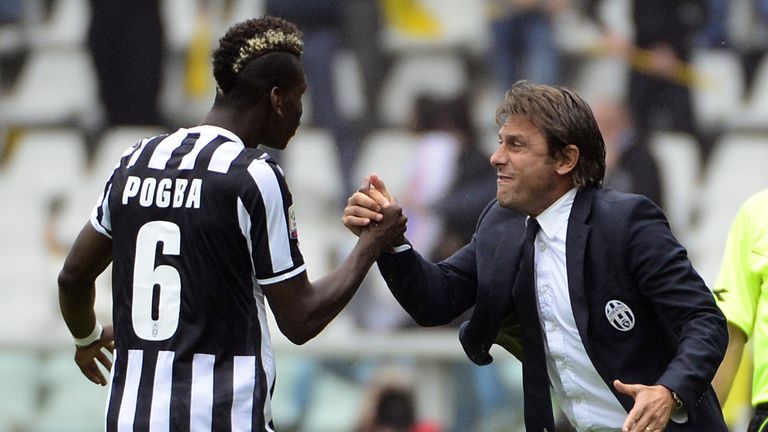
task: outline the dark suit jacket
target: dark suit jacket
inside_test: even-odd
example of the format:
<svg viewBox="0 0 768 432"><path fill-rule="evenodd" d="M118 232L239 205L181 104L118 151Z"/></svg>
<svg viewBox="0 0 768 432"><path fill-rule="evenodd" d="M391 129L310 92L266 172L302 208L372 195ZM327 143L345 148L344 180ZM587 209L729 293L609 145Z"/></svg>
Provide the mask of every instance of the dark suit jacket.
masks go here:
<svg viewBox="0 0 768 432"><path fill-rule="evenodd" d="M589 357L606 384L627 411L633 407L633 399L615 391L612 382L616 379L635 384L662 384L678 393L688 410L689 421L683 425L669 423L668 431L726 431L719 405L710 382L724 355L727 344L726 322L710 291L689 261L686 251L673 236L663 212L647 198L603 188L583 188L577 193L569 219L566 243L567 272L571 303L579 333ZM477 364L490 364L489 348L496 341L503 319L515 321L516 313L513 291L525 229L525 215L499 206L494 199L481 215L472 241L447 260L433 265L412 250L394 254L385 254L377 261L381 272L394 295L407 312L422 326L444 325L474 305L472 317L460 329L460 340L469 358ZM610 300L618 300L628 306L634 317L634 325L628 332L617 329L607 317L606 306Z"/></svg>

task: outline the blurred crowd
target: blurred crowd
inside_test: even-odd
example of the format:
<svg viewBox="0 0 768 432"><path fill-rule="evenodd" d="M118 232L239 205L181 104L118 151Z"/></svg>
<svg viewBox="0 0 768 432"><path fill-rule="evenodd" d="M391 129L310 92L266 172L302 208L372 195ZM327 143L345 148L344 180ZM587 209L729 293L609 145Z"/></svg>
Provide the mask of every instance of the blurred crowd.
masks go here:
<svg viewBox="0 0 768 432"><path fill-rule="evenodd" d="M506 89L518 80L572 86L590 102L607 146L607 187L646 195L666 211L675 234L682 239L706 280L712 284L728 225L743 198L768 185L764 160L768 147L768 0L331 0L312 2L297 0L0 0L0 197L2 212L0 283L7 300L0 313L15 320L36 319L0 332L0 357L13 357L18 350L41 364L56 359L56 349L66 348L65 328L56 315L55 271L78 229L69 220L83 221L120 149L129 147L145 133L191 126L209 107L215 92L210 70L210 53L223 29L244 18L267 13L295 22L304 32L304 63L308 85L302 125L291 147L272 155L284 166L293 194L310 271L331 266L351 242L338 223L345 200L370 170L386 171L409 219L409 237L417 248L436 261L449 256L471 238L478 214L495 193L495 175L487 159L497 142L496 106ZM354 387L365 403L352 404L360 411L349 422L325 420L329 430L345 426L357 431L505 431L522 420L509 409L521 406L518 367L499 362L488 368L473 368L466 359L451 358L445 375L458 389L451 406L452 418L431 418L411 381L380 372L392 363L363 355L287 362L294 386L279 390L296 396L282 406L294 430L324 430L313 424L312 404L318 404L316 387L332 379ZM414 325L389 295L374 273L347 310L346 325L363 335L413 331ZM34 424L0 404L0 430L47 430L39 423ZM53 383L42 378L30 399L35 412L57 398ZM735 398L729 421L739 425L744 398ZM398 369L419 370L412 358L397 356ZM13 370L0 361L0 379ZM62 372L80 380L74 365Z"/></svg>

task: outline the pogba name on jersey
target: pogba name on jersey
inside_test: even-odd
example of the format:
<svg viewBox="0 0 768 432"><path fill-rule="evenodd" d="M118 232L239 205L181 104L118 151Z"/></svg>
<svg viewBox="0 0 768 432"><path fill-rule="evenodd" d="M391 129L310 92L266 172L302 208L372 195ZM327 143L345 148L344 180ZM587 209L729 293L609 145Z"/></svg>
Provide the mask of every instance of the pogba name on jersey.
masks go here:
<svg viewBox="0 0 768 432"><path fill-rule="evenodd" d="M122 204L126 205L132 200L138 199L138 203L143 207L155 206L159 208L178 208L182 207L189 208L200 208L202 185L202 179L198 179L164 178L157 179L152 177L142 178L135 176L128 176L122 196Z"/></svg>

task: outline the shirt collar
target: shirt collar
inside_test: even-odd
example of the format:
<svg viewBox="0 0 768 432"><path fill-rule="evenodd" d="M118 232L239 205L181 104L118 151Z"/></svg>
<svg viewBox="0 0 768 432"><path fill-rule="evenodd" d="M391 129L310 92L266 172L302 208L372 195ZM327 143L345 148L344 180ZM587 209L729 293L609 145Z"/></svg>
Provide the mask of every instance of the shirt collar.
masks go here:
<svg viewBox="0 0 768 432"><path fill-rule="evenodd" d="M241 145L244 145L241 139L234 133L228 130L218 126L210 125L200 125L187 129L187 131L192 132L206 132L220 135L225 137L231 141Z"/></svg>
<svg viewBox="0 0 768 432"><path fill-rule="evenodd" d="M544 211L536 217L541 229L548 238L554 238L561 230L568 220L578 188L572 188L551 205Z"/></svg>

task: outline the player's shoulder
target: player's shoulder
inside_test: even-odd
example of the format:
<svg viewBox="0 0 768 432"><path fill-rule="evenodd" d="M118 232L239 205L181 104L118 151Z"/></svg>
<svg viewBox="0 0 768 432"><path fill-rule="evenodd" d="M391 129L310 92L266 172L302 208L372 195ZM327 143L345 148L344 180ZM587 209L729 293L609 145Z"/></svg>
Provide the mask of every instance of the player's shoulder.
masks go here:
<svg viewBox="0 0 768 432"><path fill-rule="evenodd" d="M768 189L766 189L761 191L754 194L747 199L742 206L741 211L752 214L757 214L764 215L768 210Z"/></svg>

